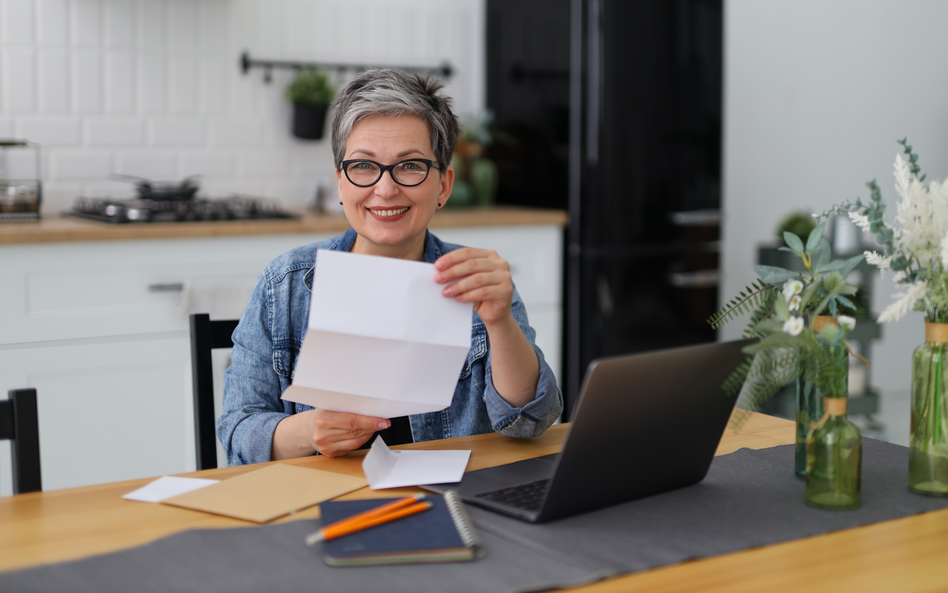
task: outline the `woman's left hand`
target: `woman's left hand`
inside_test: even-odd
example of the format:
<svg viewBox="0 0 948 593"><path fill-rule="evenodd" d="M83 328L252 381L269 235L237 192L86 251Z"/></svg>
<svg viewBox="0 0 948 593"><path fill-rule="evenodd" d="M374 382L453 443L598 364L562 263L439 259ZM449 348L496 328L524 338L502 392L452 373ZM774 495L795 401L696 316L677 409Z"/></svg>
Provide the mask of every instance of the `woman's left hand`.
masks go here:
<svg viewBox="0 0 948 593"><path fill-rule="evenodd" d="M435 281L440 284L447 284L456 281L443 289L441 294L461 302L473 302L475 310L486 325L490 326L503 320L509 315L513 296L513 286L509 264L494 251L470 248L462 248L446 254L438 259L434 264L436 270Z"/></svg>

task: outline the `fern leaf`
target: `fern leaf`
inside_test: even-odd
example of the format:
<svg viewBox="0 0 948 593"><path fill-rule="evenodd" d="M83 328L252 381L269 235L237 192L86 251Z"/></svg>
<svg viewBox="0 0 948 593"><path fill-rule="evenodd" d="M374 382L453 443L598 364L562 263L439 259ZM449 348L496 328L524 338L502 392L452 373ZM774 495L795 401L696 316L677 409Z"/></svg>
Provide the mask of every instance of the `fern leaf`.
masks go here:
<svg viewBox="0 0 948 593"><path fill-rule="evenodd" d="M718 329L727 323L739 317L760 306L761 300L771 288L760 280L756 280L742 291L740 296L733 299L719 311L713 314L708 318L708 322L714 329Z"/></svg>

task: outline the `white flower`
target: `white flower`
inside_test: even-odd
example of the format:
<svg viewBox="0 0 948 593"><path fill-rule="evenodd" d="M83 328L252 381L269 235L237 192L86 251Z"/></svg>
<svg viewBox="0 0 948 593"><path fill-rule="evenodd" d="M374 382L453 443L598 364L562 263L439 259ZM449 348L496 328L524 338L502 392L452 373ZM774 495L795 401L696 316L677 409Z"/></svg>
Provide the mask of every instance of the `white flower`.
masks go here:
<svg viewBox="0 0 948 593"><path fill-rule="evenodd" d="M792 279L787 281L784 285L783 289L783 293L788 301L792 296L801 293L804 287L803 283L797 279Z"/></svg>
<svg viewBox="0 0 948 593"><path fill-rule="evenodd" d="M798 336L801 332L804 326L803 318L798 316L791 316L784 324L782 330L792 336Z"/></svg>
<svg viewBox="0 0 948 593"><path fill-rule="evenodd" d="M892 259L892 255L887 257L872 251L865 251L864 255L867 263L875 266L881 270L888 269Z"/></svg>
<svg viewBox="0 0 948 593"><path fill-rule="evenodd" d="M942 266L948 269L948 232L946 232L946 235L942 238L941 243L941 251L940 255Z"/></svg>
<svg viewBox="0 0 948 593"><path fill-rule="evenodd" d="M895 295L899 299L885 309L879 316L878 321L881 322L896 321L905 315L919 299L924 298L928 290L928 285L926 281L921 280L913 284L908 285L906 292Z"/></svg>
<svg viewBox="0 0 948 593"><path fill-rule="evenodd" d="M802 303L802 299L800 295L795 295L789 299L788 303L790 311L798 311L800 308Z"/></svg>
<svg viewBox="0 0 948 593"><path fill-rule="evenodd" d="M943 199L944 186L933 181L929 189L919 179L910 172L911 164L899 153L896 157L895 169L896 189L902 200L897 205L897 221L901 226L900 232L896 238L896 243L914 256L923 267L929 267L941 257L939 246L948 229L948 200Z"/></svg>
<svg viewBox="0 0 948 593"><path fill-rule="evenodd" d="M850 331L854 329L856 325L856 321L854 317L843 315L837 315L837 322L840 327L848 331Z"/></svg>
<svg viewBox="0 0 948 593"><path fill-rule="evenodd" d="M865 232L869 232L871 224L869 221L867 216L854 211L851 211L848 213L851 220L861 229Z"/></svg>

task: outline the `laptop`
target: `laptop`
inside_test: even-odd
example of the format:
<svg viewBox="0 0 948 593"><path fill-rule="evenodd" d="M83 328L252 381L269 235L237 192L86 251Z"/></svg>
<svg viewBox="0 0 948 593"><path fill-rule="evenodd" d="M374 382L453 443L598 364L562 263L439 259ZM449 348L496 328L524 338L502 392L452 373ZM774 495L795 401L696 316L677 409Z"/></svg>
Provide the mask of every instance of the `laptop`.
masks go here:
<svg viewBox="0 0 948 593"><path fill-rule="evenodd" d="M725 379L747 357L741 350L753 340L706 344L654 352L597 359L588 366L569 433L560 453L467 473L460 483L428 485L423 488L437 492L455 489L465 502L532 522L549 521L693 485L705 477L739 394L726 394L722 388Z"/></svg>

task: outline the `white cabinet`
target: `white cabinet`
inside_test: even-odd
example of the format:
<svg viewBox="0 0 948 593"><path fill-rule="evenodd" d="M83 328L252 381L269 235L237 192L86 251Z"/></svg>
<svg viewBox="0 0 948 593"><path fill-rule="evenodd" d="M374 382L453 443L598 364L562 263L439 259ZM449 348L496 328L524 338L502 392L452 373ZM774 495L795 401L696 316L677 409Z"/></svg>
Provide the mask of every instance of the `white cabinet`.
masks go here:
<svg viewBox="0 0 948 593"><path fill-rule="evenodd" d="M163 334L130 336L122 340L98 340L51 342L0 351L0 373L5 389L15 386L36 387L38 395L43 486L47 490L194 470L190 392L189 339L183 332L167 332ZM10 494L9 476L5 471L2 479L3 495ZM4 453L4 466L10 457Z"/></svg>
<svg viewBox="0 0 948 593"><path fill-rule="evenodd" d="M175 285L194 278L239 277L256 278L270 259L290 249L331 235L298 235L56 243L0 246L0 275L4 284L0 296L0 392L23 387L36 387L38 395L43 486L46 490L195 470L188 319L177 308L180 292L150 290L156 285ZM0 495L10 494L9 443L0 443Z"/></svg>
<svg viewBox="0 0 948 593"><path fill-rule="evenodd" d="M536 340L557 378L561 377L563 228L553 225L520 225L522 226L431 229L435 234L445 242L493 250L510 264L511 273L516 287L526 307L530 323L537 333Z"/></svg>
<svg viewBox="0 0 948 593"><path fill-rule="evenodd" d="M337 233L5 245L0 247L0 391L25 387L37 387L44 489L54 489L194 470L189 337L187 317L178 311L179 292L153 290L156 285L175 285L191 279L246 277L253 280L274 257L292 248L325 239ZM432 229L444 241L494 249L511 263L514 279L526 305L539 342L556 374L560 370L562 228L553 224L520 226ZM0 495L10 494L9 443L0 443ZM224 367L227 358L215 356L215 366Z"/></svg>

